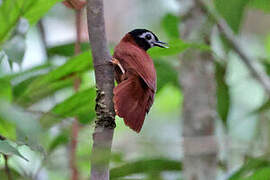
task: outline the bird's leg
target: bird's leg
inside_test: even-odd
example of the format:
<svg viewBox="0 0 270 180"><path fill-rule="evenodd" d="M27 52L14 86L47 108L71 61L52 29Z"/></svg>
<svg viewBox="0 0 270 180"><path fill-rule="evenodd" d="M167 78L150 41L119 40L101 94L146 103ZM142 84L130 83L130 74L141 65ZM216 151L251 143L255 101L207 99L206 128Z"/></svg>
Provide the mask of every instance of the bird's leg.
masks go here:
<svg viewBox="0 0 270 180"><path fill-rule="evenodd" d="M112 58L110 61L112 64L117 65L120 69L123 75L124 73L125 75L125 70L124 69L119 61L120 60L115 59L117 58Z"/></svg>

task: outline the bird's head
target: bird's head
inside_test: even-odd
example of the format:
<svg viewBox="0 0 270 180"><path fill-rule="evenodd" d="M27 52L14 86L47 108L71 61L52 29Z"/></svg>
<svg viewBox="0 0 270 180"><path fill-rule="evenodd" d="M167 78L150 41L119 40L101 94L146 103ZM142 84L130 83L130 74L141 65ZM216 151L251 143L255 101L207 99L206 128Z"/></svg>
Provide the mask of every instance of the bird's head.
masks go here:
<svg viewBox="0 0 270 180"><path fill-rule="evenodd" d="M146 51L152 47L157 46L163 48L168 48L167 43L163 42L158 40L157 36L152 32L148 30L144 29L136 29L132 31L127 34L130 34L138 46L142 48Z"/></svg>

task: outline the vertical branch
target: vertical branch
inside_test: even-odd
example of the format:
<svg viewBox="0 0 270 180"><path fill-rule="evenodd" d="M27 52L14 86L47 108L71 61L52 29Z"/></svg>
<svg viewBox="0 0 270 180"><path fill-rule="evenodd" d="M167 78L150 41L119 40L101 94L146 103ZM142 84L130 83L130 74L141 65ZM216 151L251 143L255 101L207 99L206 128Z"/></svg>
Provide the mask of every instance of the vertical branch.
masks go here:
<svg viewBox="0 0 270 180"><path fill-rule="evenodd" d="M180 58L181 64L180 77L180 81L184 96L183 109L183 119L182 123L183 131L183 140L184 156L183 160L184 170L183 174L186 180L216 180L217 154L217 143L214 136L214 122L216 114L216 101L213 58L210 52L206 51L204 52L198 49L190 49L183 53ZM209 44L209 37L212 29L208 22L208 19L198 5L193 2L193 4L187 15L182 22L181 33L181 38L192 43L205 43Z"/></svg>
<svg viewBox="0 0 270 180"><path fill-rule="evenodd" d="M91 180L109 180L109 161L113 136L115 125L115 114L114 110L113 101L114 76L113 67L109 62L111 58L108 48L107 43L105 31L105 27L103 7L103 0L87 0L87 14L88 28L89 38L91 46L94 66L95 70L95 75L97 91L96 108L95 108L97 117L95 130L93 136L93 145L91 157Z"/></svg>
<svg viewBox="0 0 270 180"><path fill-rule="evenodd" d="M72 124L71 141L70 156L70 160L71 178L73 180L78 180L79 178L79 173L76 164L76 153L78 137L79 125L77 117L76 119L75 117ZM76 19L75 17L76 25L76 39L74 51L74 54L77 55L81 52L80 46L81 40L81 25L82 11L83 10L79 9L75 11L75 13ZM74 81L74 89L76 93L79 89L81 82L80 78L78 76Z"/></svg>
<svg viewBox="0 0 270 180"><path fill-rule="evenodd" d="M75 55L79 54L81 51L80 47L81 39L81 26L82 14L82 10L80 9L78 10L76 10L76 15L75 15L76 17L75 22L76 20L75 24L76 22L76 35L75 50Z"/></svg>
<svg viewBox="0 0 270 180"><path fill-rule="evenodd" d="M74 118L72 125L71 139L70 156L70 163L69 161L71 172L71 179L74 180L78 180L79 175L78 170L76 164L76 152L77 146L78 134L79 126L77 118Z"/></svg>

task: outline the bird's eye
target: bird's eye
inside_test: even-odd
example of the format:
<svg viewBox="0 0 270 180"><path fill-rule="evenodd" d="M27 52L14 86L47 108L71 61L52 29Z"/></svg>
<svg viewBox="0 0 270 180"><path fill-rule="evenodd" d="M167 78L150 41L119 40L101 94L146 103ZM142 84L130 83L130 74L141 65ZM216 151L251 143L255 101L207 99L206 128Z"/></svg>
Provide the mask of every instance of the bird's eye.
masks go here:
<svg viewBox="0 0 270 180"><path fill-rule="evenodd" d="M149 34L148 33L145 37L146 40L151 40L152 36Z"/></svg>

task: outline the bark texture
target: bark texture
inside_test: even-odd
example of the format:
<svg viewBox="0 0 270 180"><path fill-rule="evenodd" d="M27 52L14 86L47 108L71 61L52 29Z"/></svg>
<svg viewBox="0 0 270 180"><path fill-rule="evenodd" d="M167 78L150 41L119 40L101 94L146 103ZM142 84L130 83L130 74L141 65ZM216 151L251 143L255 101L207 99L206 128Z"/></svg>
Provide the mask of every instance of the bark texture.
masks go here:
<svg viewBox="0 0 270 180"><path fill-rule="evenodd" d="M180 77L180 81L184 96L183 109L183 120L182 124L183 130L183 136L184 160L183 158L184 172L183 170L185 180L216 180L217 152L217 144L214 135L214 122L216 115L216 101L213 58L210 52L197 49L190 49L181 55L180 60L181 64ZM196 3L193 3L180 28L181 34L181 38L191 43L209 43L209 38L211 31L211 25L209 25L208 20L204 13Z"/></svg>
<svg viewBox="0 0 270 180"><path fill-rule="evenodd" d="M113 66L108 62L111 58L107 45L107 40L106 40L104 19L103 4L103 0L87 0L87 15L89 38L91 46L93 59L95 70L95 74L97 90L96 107L96 113L97 117L95 131L93 135L93 145L91 157L91 180L109 180L109 160L111 151L111 147L115 125L115 115L113 103L112 98L113 98L114 78Z"/></svg>

